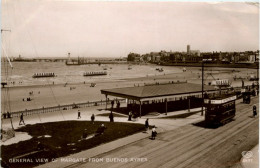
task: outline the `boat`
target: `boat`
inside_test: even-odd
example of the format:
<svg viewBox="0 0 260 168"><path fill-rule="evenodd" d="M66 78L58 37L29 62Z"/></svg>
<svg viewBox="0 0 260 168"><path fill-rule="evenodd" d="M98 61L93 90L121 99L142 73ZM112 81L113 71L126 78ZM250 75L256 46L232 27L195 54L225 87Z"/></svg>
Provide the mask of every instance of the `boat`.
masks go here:
<svg viewBox="0 0 260 168"><path fill-rule="evenodd" d="M158 68L157 66L156 71L163 72L164 71L163 68Z"/></svg>
<svg viewBox="0 0 260 168"><path fill-rule="evenodd" d="M85 76L98 76L107 75L107 72L105 71L100 71L96 72L86 72L82 75Z"/></svg>
<svg viewBox="0 0 260 168"><path fill-rule="evenodd" d="M162 72L164 71L163 68L161 68L157 71Z"/></svg>
<svg viewBox="0 0 260 168"><path fill-rule="evenodd" d="M72 65L82 65L77 61L66 61L66 65L69 65L67 66Z"/></svg>
<svg viewBox="0 0 260 168"><path fill-rule="evenodd" d="M55 77L55 73L51 72L49 73L36 73L31 77L36 78L49 77Z"/></svg>

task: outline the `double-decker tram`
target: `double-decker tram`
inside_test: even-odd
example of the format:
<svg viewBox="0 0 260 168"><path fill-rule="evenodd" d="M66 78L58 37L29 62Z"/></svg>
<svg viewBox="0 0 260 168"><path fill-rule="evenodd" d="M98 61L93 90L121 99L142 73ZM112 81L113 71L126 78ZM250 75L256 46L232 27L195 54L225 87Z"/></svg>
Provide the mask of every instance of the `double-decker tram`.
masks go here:
<svg viewBox="0 0 260 168"><path fill-rule="evenodd" d="M204 99L204 104L206 108L205 119L205 121L206 125L211 127L212 126L214 127L223 125L227 123L233 119L234 118L236 113L236 109L235 105L236 95L233 95L227 94L225 95L221 95L210 97Z"/></svg>

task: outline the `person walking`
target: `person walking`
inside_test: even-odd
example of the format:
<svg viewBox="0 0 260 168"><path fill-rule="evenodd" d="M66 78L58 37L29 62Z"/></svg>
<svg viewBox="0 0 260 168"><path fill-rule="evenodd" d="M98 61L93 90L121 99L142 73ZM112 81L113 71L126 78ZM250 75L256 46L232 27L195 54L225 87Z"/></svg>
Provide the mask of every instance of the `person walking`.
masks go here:
<svg viewBox="0 0 260 168"><path fill-rule="evenodd" d="M133 121L131 120L132 116L132 112L130 110L129 113L128 121Z"/></svg>
<svg viewBox="0 0 260 168"><path fill-rule="evenodd" d="M11 118L11 116L10 112L7 112L7 118Z"/></svg>
<svg viewBox="0 0 260 168"><path fill-rule="evenodd" d="M146 132L149 131L149 119L146 119L145 124Z"/></svg>
<svg viewBox="0 0 260 168"><path fill-rule="evenodd" d="M152 140L154 140L157 134L155 127L155 125L152 129L152 133L151 136Z"/></svg>
<svg viewBox="0 0 260 168"><path fill-rule="evenodd" d="M81 118L81 113L79 109L78 112L78 119Z"/></svg>
<svg viewBox="0 0 260 168"><path fill-rule="evenodd" d="M253 116L254 118L257 114L257 108L255 104L253 107Z"/></svg>
<svg viewBox="0 0 260 168"><path fill-rule="evenodd" d="M19 125L23 125L21 123L22 121L25 126L25 123L23 117L23 113L21 113L20 118L20 120Z"/></svg>
<svg viewBox="0 0 260 168"><path fill-rule="evenodd" d="M113 109L114 104L114 100L112 100L111 103L111 108Z"/></svg>
<svg viewBox="0 0 260 168"><path fill-rule="evenodd" d="M117 101L117 109L121 108L120 107L120 103L121 102Z"/></svg>
<svg viewBox="0 0 260 168"><path fill-rule="evenodd" d="M91 117L92 124L94 124L95 117L93 113Z"/></svg>
<svg viewBox="0 0 260 168"><path fill-rule="evenodd" d="M114 117L112 111L111 112L109 116L110 120L110 122L114 122Z"/></svg>

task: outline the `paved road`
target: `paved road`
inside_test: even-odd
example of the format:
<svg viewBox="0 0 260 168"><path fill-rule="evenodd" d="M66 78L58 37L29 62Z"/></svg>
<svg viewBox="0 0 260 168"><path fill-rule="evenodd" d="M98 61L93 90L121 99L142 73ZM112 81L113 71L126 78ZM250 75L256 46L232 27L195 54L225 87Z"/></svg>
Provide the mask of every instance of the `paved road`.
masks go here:
<svg viewBox="0 0 260 168"><path fill-rule="evenodd" d="M73 164L67 167L89 167L93 168L106 167L112 168L121 167L127 168L140 167L158 168L159 167L170 167L179 168L183 167L192 168L209 168L207 167L216 168L229 167L240 161L242 151L247 151L253 148L258 142L258 126L259 118L252 118L252 105L256 103L258 107L258 98L254 98L250 105L241 103L237 105L237 114L235 120L223 126L216 129L208 129L190 124L185 126L180 127L174 130L158 134L156 140L144 139L135 142L106 153L96 156L91 160L87 162L77 163Z"/></svg>

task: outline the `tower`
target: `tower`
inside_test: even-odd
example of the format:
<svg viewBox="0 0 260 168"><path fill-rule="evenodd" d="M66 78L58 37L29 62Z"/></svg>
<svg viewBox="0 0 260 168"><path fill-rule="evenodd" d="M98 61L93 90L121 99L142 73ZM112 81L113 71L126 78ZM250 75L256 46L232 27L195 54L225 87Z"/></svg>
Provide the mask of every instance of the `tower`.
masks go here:
<svg viewBox="0 0 260 168"><path fill-rule="evenodd" d="M187 45L187 54L190 54L190 45Z"/></svg>

